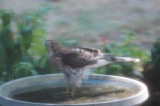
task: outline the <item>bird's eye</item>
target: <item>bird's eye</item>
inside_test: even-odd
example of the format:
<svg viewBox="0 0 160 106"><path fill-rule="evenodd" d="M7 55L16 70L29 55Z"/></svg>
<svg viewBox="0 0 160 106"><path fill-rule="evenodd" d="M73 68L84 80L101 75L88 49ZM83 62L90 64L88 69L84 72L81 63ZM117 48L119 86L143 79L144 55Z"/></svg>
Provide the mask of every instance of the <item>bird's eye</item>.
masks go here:
<svg viewBox="0 0 160 106"><path fill-rule="evenodd" d="M50 45L54 45L54 42L51 42Z"/></svg>

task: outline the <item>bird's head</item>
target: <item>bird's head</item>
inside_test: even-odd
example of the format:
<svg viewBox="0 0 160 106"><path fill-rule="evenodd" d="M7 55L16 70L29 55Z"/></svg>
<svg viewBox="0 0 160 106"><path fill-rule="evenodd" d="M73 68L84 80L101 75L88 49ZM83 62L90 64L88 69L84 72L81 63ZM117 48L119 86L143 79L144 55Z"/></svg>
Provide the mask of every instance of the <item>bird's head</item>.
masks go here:
<svg viewBox="0 0 160 106"><path fill-rule="evenodd" d="M54 51L59 49L60 47L59 43L55 40L46 40L46 41L45 45L49 52L50 51Z"/></svg>

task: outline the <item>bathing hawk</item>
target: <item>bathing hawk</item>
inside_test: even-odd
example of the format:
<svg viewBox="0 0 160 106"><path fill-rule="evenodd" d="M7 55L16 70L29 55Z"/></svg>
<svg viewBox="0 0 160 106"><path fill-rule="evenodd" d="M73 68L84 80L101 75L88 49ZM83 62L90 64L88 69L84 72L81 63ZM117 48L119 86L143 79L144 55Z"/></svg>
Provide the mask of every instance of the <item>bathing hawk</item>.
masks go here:
<svg viewBox="0 0 160 106"><path fill-rule="evenodd" d="M72 91L72 96L74 95L74 91L76 87L80 87L82 79L86 78L87 76L88 71L93 68L95 68L109 64L113 62L119 61L130 62L139 62L139 59L130 58L124 57L116 57L111 55L107 53L104 53L99 50L90 48L80 47L66 47L62 46L55 40L46 40L46 44L45 44L48 51L48 58L51 65L53 65L53 67L62 72L64 75L65 80L67 84L67 87L66 92L69 92L69 86L72 86L73 90Z"/></svg>

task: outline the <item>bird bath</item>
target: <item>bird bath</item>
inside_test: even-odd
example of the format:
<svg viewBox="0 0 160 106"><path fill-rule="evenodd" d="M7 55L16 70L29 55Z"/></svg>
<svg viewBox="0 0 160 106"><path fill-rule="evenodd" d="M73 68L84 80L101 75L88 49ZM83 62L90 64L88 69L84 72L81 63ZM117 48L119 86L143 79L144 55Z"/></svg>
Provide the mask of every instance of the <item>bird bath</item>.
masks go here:
<svg viewBox="0 0 160 106"><path fill-rule="evenodd" d="M74 105L91 106L125 106L138 105L142 103L148 98L148 94L147 87L142 83L138 81L128 78L116 76L94 74L90 75L88 79L83 81L82 83L82 87L77 89L76 88L75 96L71 98L70 94L63 93L65 92L65 82L62 74L50 74L48 75L41 75L30 77L14 80L6 83L0 86L0 104L2 104L2 106L55 106L59 105L64 106Z"/></svg>

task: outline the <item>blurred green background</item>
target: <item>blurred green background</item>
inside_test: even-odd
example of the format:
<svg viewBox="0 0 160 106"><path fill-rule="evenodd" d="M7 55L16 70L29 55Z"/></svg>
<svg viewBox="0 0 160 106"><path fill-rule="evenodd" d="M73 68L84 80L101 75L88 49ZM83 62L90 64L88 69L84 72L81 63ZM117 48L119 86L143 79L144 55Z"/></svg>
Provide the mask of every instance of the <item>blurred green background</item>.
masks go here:
<svg viewBox="0 0 160 106"><path fill-rule="evenodd" d="M13 0L15 1L7 0L0 0L0 85L8 81L18 78L42 74L58 73L58 71L48 63L47 56L47 51L44 45L45 43L45 39L55 39L65 46L75 46L90 47L100 49L105 52L113 55L140 58L141 62L137 64L118 62L120 63L115 63L93 70L93 73L106 74L110 74L131 77L145 82L148 86L150 90L152 99L151 99L143 106L150 106L150 103L155 103L155 106L160 104L160 100L155 100L154 98L160 97L160 95L156 96L160 91L160 85L158 81L160 80L160 20L159 7L160 1L156 0L153 1L149 0L89 0L82 1L78 0Z"/></svg>

